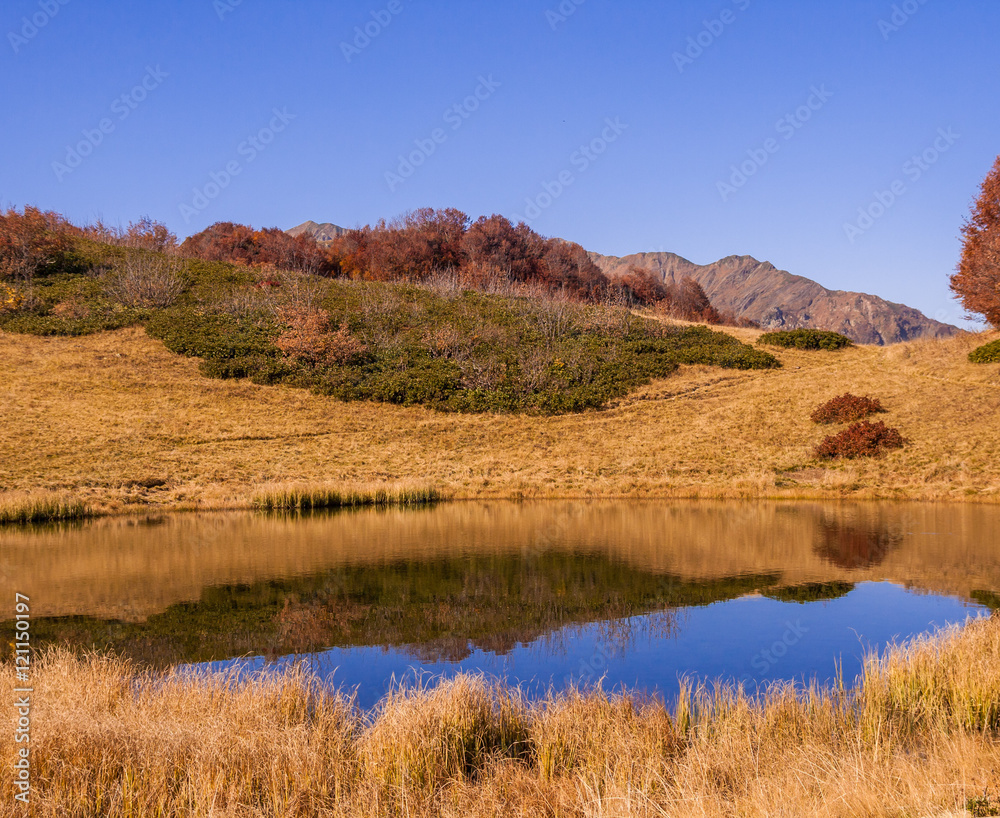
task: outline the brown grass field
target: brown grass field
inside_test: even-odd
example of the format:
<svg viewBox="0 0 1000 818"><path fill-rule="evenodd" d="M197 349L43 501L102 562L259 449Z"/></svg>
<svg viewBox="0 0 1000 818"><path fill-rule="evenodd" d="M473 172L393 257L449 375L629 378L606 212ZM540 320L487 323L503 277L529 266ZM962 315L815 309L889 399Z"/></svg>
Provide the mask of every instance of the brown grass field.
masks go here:
<svg viewBox="0 0 1000 818"><path fill-rule="evenodd" d="M111 658L50 652L32 669L31 815L58 818L185 816L464 816L571 816L582 818L613 816L821 816L825 817L995 815L1000 808L1000 674L1000 620L994 616L868 660L859 689L773 689L760 701L732 689L687 689L673 714L658 702L571 691L535 704L475 677L461 677L429 689L401 691L386 698L373 715L359 713L349 699L319 687L300 671L247 683L224 678L156 677ZM0 732L0 759L5 770L14 770L16 746L10 730ZM13 672L2 673L3 699L15 701ZM9 771L0 787L5 804L13 804L13 774Z"/></svg>
<svg viewBox="0 0 1000 818"><path fill-rule="evenodd" d="M294 389L206 379L197 372L197 361L176 356L137 328L79 338L46 338L0 333L0 448L0 515L18 519L26 506L85 502L98 512L125 512L136 509L246 508L268 492L396 487L402 493L434 489L452 498L661 497L722 498L884 498L997 502L1000 494L1000 377L997 366L968 364L966 354L996 333L830 352L774 351L784 364L781 370L743 372L696 366L641 389L607 409L563 416L459 415L373 403L345 403ZM812 457L813 447L835 428L813 425L808 415L819 404L844 391L879 397L890 412L880 417L911 441L905 449L871 461L821 462ZM730 329L743 340L753 341L759 332Z"/></svg>

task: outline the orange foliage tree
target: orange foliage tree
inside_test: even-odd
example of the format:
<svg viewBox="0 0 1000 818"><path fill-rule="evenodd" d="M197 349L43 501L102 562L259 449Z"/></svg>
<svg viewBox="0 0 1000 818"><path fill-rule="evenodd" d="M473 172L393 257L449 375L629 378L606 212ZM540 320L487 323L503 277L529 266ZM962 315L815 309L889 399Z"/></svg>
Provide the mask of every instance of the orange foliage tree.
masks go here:
<svg viewBox="0 0 1000 818"><path fill-rule="evenodd" d="M997 158L991 170L982 184L980 194L962 228L964 240L963 250L957 273L951 276L951 287L969 313L982 315L995 328L1000 329L1000 157Z"/></svg>
<svg viewBox="0 0 1000 818"><path fill-rule="evenodd" d="M72 228L61 215L53 212L43 212L36 207L25 206L22 213L11 207L0 214L0 277L20 280L28 284L35 276L55 267L61 262L69 248L69 232Z"/></svg>
<svg viewBox="0 0 1000 818"><path fill-rule="evenodd" d="M304 235L293 237L278 228L268 228L257 230L249 226L220 221L200 233L186 239L180 246L181 255L212 261L228 261L251 266L272 265L280 269L319 273L329 270L329 262L325 253L311 237Z"/></svg>

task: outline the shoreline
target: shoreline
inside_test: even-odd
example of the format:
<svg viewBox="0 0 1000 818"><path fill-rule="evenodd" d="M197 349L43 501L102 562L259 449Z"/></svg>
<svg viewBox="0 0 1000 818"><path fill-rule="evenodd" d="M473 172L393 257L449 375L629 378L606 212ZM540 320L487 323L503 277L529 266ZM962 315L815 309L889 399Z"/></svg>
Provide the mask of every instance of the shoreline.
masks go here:
<svg viewBox="0 0 1000 818"><path fill-rule="evenodd" d="M366 508L422 508L435 505L483 502L511 503L604 502L697 502L726 501L753 503L890 503L989 506L1000 504L1000 494L979 497L881 495L864 493L844 494L822 493L809 494L795 493L750 495L745 493L726 494L717 492L614 495L585 494L565 495L505 495L499 494L456 496L447 496L427 488L438 496L417 502L378 502L364 500L339 504L318 504L305 507L285 506L264 507L253 499L225 505L189 503L173 504L131 504L126 508L94 508L80 500L58 493L27 494L23 497L11 498L0 495L0 531L7 527L70 522L84 522L102 519L128 519L156 514L181 515L243 512L274 513L301 513L328 512ZM50 501L79 506L79 510L27 518L28 512L20 510ZM352 492L357 490L352 486L317 486L312 489L319 492L335 491ZM395 489L391 483L383 489L390 492Z"/></svg>

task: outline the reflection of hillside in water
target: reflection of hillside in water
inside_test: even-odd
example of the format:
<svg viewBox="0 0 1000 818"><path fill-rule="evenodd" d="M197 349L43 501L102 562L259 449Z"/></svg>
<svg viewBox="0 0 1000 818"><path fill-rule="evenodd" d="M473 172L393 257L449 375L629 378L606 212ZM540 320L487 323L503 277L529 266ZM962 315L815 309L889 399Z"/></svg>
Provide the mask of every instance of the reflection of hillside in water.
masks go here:
<svg viewBox="0 0 1000 818"><path fill-rule="evenodd" d="M881 520L874 520L866 524L860 524L837 519L822 519L819 524L818 534L814 548L817 554L834 566L847 570L871 568L882 564L891 550L902 542L902 534L891 529L889 524Z"/></svg>
<svg viewBox="0 0 1000 818"><path fill-rule="evenodd" d="M1000 591L1000 507L867 503L583 502L461 503L418 511L364 511L301 518L245 514L179 515L145 521L112 519L74 526L0 530L0 585L3 593L30 593L37 633L77 644L111 645L152 663L253 653L303 652L330 645L403 645L427 658L455 659L477 649L504 655L514 647L586 623L625 621L634 616L712 602L759 591L782 601L806 602L845 595L856 582L880 580L965 598Z"/></svg>
<svg viewBox="0 0 1000 818"><path fill-rule="evenodd" d="M604 556L553 551L533 555L495 554L473 560L458 558L348 566L323 574L245 586L226 586L207 589L198 603L180 603L141 622L111 621L94 617L42 617L33 621L33 639L114 651L155 666L220 659L251 653L272 656L315 652L328 647L395 646L423 659L457 661L478 650L504 656L516 646L595 623L613 644L635 636L636 628L672 627L674 609L739 597L775 583L775 575L756 575L688 582L675 577L638 570Z"/></svg>

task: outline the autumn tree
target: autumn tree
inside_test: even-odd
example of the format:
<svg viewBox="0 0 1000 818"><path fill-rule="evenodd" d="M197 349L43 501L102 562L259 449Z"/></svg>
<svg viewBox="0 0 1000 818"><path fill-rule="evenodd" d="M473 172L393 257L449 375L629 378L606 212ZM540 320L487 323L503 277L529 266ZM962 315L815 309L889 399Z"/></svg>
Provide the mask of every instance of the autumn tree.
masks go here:
<svg viewBox="0 0 1000 818"><path fill-rule="evenodd" d="M969 313L982 315L995 328L1000 329L1000 156L998 156L991 170L982 184L980 194L962 228L964 240L963 250L957 273L951 276L951 288Z"/></svg>
<svg viewBox="0 0 1000 818"><path fill-rule="evenodd" d="M721 317L718 312L713 306L704 290L697 281L689 277L684 277L679 284L672 288L669 294L678 313L687 320L696 321L704 321L708 323L718 324L722 322Z"/></svg>
<svg viewBox="0 0 1000 818"><path fill-rule="evenodd" d="M548 239L545 243L545 250L542 260L541 278L548 290L555 292L562 292L574 298L585 301L597 301L605 294L609 283L607 278L590 258L585 249L578 244L557 239Z"/></svg>
<svg viewBox="0 0 1000 818"><path fill-rule="evenodd" d="M53 212L43 212L36 207L25 206L22 213L11 207L0 214L0 278L17 279L29 284L35 276L56 268L64 258L70 247L69 231L71 227L62 216Z"/></svg>
<svg viewBox="0 0 1000 818"><path fill-rule="evenodd" d="M654 304L666 300L668 295L668 288L650 270L637 266L630 266L625 274L618 279L619 285L625 290L629 300L642 305Z"/></svg>
<svg viewBox="0 0 1000 818"><path fill-rule="evenodd" d="M495 214L489 217L482 216L470 226L463 239L463 247L468 267L477 275L487 271L506 276L512 281L525 282L538 279L542 268L542 259L546 250L544 240L523 222L515 225L502 215Z"/></svg>
<svg viewBox="0 0 1000 818"><path fill-rule="evenodd" d="M328 271L329 263L326 254L312 238L304 234L294 238L278 228L268 228L256 230L250 226L219 221L200 233L186 239L181 245L179 251L182 255L212 261L225 261L252 266L272 265L280 269L315 273Z"/></svg>
<svg viewBox="0 0 1000 818"><path fill-rule="evenodd" d="M502 215L483 216L471 224L469 217L460 210L422 208L393 220L350 230L332 242L329 249L332 264L338 273L349 278L388 281L423 281L440 272L454 272L466 286L485 289L527 286L531 289L583 302L600 302L614 287L580 245L558 239L546 239L523 222L515 224Z"/></svg>

